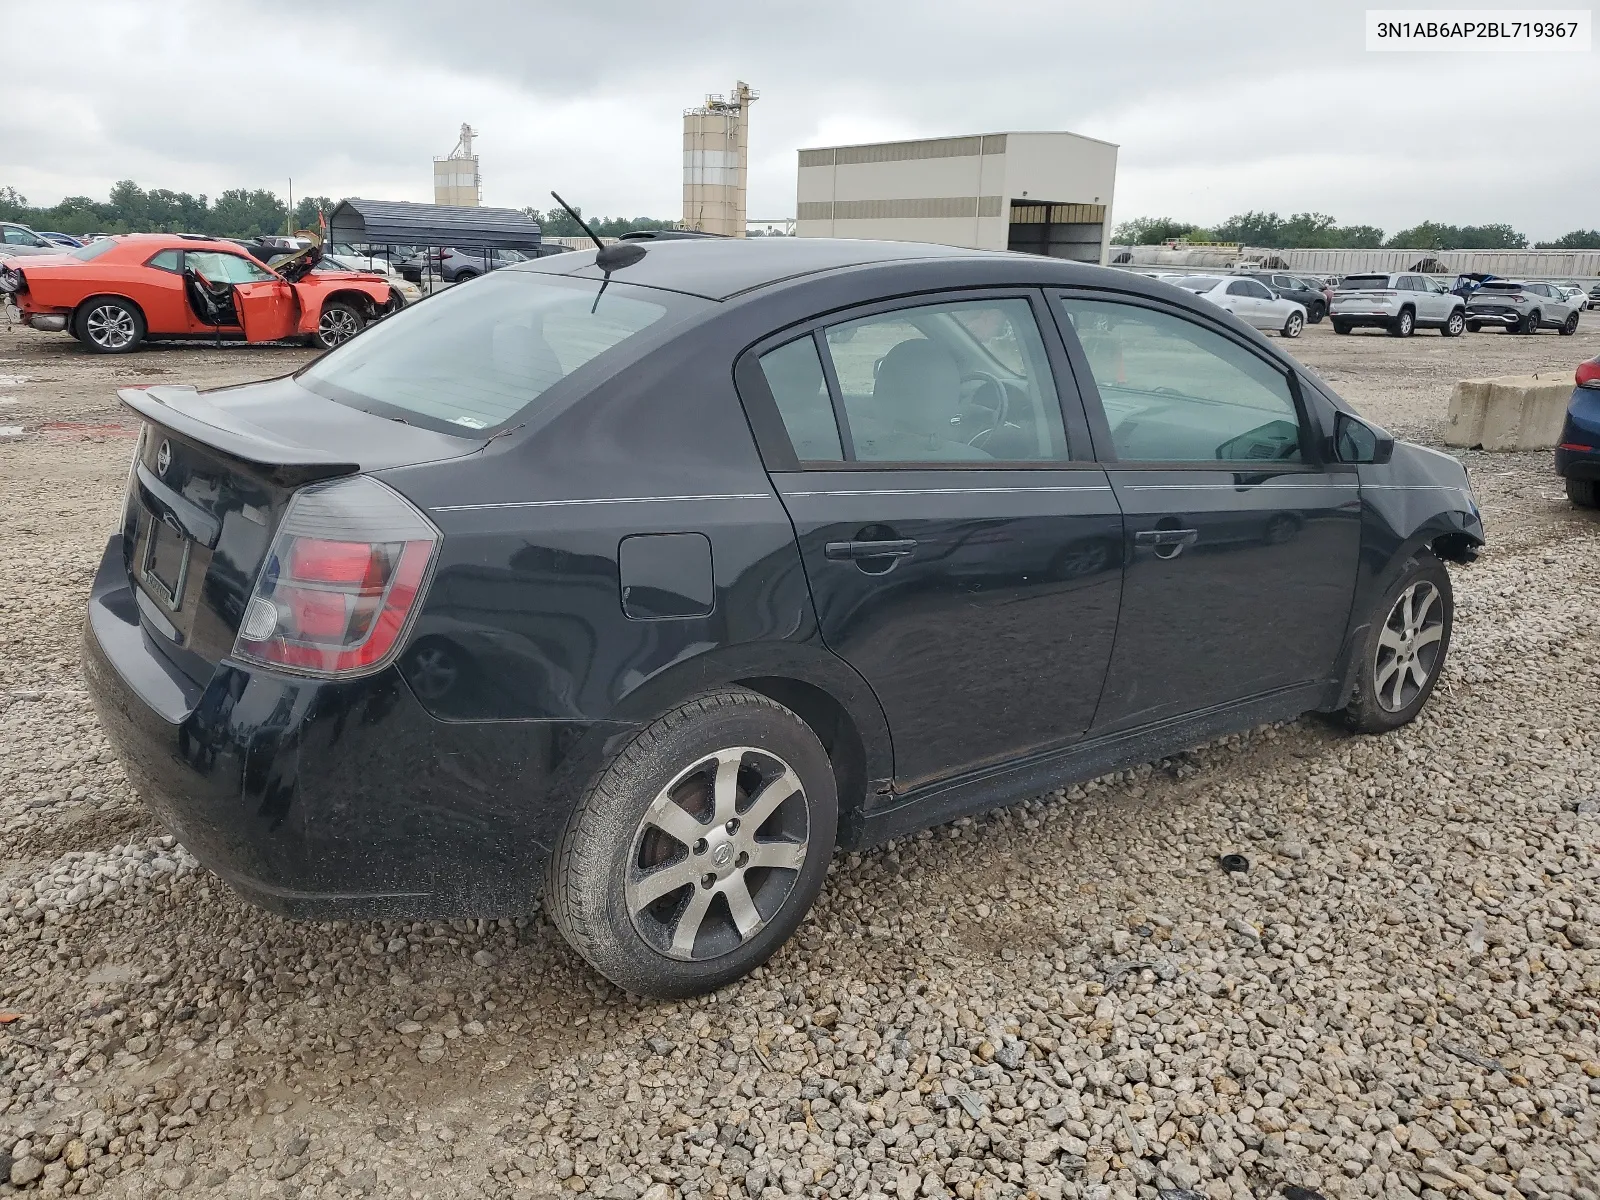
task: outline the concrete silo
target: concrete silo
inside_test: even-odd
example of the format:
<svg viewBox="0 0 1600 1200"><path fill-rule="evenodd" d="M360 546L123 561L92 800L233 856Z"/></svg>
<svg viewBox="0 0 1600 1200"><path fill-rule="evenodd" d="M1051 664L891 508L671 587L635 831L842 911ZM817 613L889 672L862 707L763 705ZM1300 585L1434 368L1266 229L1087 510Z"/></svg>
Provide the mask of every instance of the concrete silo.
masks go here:
<svg viewBox="0 0 1600 1200"><path fill-rule="evenodd" d="M478 157L473 150L473 139L476 133L468 123L461 126L458 144L447 157L434 159L434 178L435 204L455 206L479 206L481 199L481 180Z"/></svg>
<svg viewBox="0 0 1600 1200"><path fill-rule="evenodd" d="M682 228L735 237L745 237L749 105L759 97L745 82L737 81L731 97L708 95L704 105L684 112L684 175Z"/></svg>

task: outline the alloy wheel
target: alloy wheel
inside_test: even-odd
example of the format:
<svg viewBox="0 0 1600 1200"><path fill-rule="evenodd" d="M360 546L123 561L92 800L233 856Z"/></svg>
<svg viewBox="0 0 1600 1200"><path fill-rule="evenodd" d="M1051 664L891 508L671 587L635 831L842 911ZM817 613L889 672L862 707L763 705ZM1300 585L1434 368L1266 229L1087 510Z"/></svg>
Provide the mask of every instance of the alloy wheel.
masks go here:
<svg viewBox="0 0 1600 1200"><path fill-rule="evenodd" d="M102 305L91 309L86 318L84 327L87 335L94 344L104 350L113 351L125 349L134 340L136 329L132 314L119 305Z"/></svg>
<svg viewBox="0 0 1600 1200"><path fill-rule="evenodd" d="M1444 628L1444 609L1438 588L1428 580L1418 580L1402 592L1389 613L1379 637L1374 665L1375 693L1380 706L1390 712L1398 712L1410 705L1427 685L1437 667Z"/></svg>
<svg viewBox="0 0 1600 1200"><path fill-rule="evenodd" d="M1298 337L1302 331L1304 322L1302 317L1297 313L1292 313L1288 319L1284 332L1287 337L1292 338Z"/></svg>
<svg viewBox="0 0 1600 1200"><path fill-rule="evenodd" d="M797 772L771 751L745 746L720 749L686 768L661 789L644 814L635 833L626 866L625 904L635 930L646 943L665 956L684 961L706 961L734 951L754 936L782 909L797 881L807 853L810 831L809 804Z"/></svg>
<svg viewBox="0 0 1600 1200"><path fill-rule="evenodd" d="M1460 312L1455 312L1450 317L1448 323L1448 331L1451 336L1457 336L1461 334L1465 326L1464 318Z"/></svg>
<svg viewBox="0 0 1600 1200"><path fill-rule="evenodd" d="M351 338L360 330L355 316L347 310L340 308L330 308L319 320L318 337L324 347L332 348Z"/></svg>

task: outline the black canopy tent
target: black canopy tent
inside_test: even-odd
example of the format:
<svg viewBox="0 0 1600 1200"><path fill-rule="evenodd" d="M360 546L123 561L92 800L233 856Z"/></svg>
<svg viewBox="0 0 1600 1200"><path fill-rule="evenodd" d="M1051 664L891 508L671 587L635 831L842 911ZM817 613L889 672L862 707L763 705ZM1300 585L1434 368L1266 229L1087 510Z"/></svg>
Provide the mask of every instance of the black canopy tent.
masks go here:
<svg viewBox="0 0 1600 1200"><path fill-rule="evenodd" d="M542 242L539 222L514 209L439 205L354 198L341 201L328 217L327 241L385 247L405 246L448 247L470 254L482 253L485 273L490 269L492 251L507 249L537 252Z"/></svg>

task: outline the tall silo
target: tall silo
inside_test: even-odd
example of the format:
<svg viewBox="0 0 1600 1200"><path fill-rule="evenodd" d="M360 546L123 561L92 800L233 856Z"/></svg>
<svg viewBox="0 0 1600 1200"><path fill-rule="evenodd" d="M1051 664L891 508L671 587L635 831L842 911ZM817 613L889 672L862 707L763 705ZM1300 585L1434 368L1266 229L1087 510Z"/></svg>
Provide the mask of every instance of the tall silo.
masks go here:
<svg viewBox="0 0 1600 1200"><path fill-rule="evenodd" d="M742 81L737 81L731 97L708 95L704 105L684 112L684 151L683 228L734 237L745 237L748 143L748 107L759 95Z"/></svg>
<svg viewBox="0 0 1600 1200"><path fill-rule="evenodd" d="M477 134L468 123L462 123L457 145L448 156L434 159L434 188L436 205L479 206L481 198L481 181L478 157L473 151L473 139Z"/></svg>

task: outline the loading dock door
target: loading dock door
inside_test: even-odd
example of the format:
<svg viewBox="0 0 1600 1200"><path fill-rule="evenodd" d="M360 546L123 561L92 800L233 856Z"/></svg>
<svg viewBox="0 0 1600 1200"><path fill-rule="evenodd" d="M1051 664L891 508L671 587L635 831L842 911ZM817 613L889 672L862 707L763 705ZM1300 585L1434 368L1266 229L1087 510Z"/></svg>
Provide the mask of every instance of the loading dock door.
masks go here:
<svg viewBox="0 0 1600 1200"><path fill-rule="evenodd" d="M1012 201L1007 249L1090 263L1099 263L1104 232L1105 206L1098 204L1067 204Z"/></svg>

